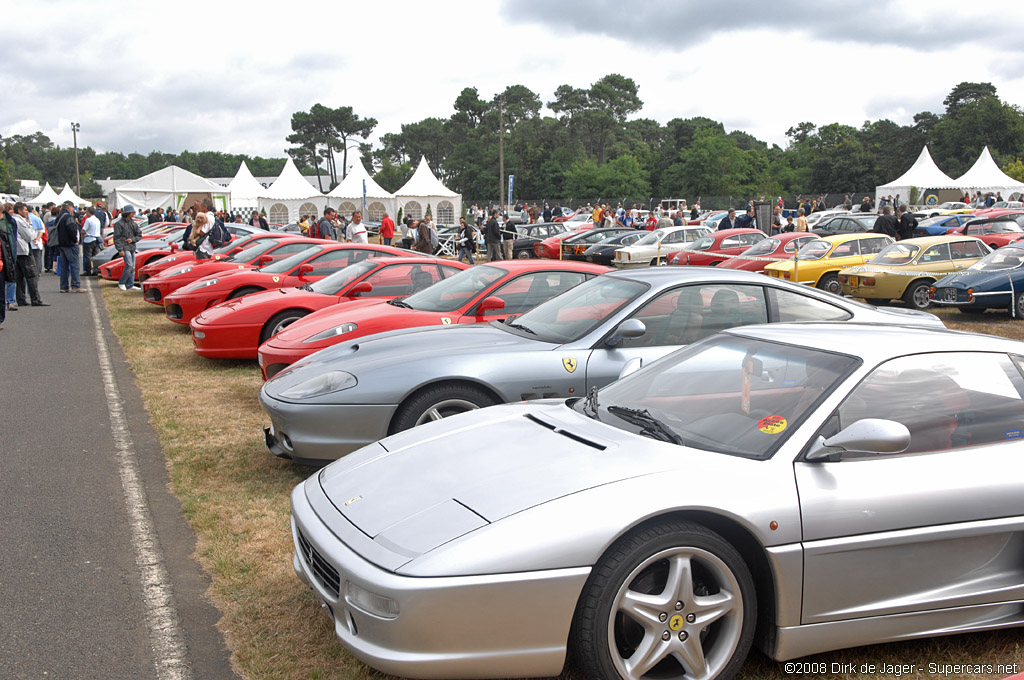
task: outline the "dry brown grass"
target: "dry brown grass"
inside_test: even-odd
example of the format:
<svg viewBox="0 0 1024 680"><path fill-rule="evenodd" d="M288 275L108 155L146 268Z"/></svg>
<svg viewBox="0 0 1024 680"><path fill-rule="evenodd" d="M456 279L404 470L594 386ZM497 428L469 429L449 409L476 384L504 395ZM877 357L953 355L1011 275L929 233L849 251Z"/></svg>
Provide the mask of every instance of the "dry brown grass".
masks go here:
<svg viewBox="0 0 1024 680"><path fill-rule="evenodd" d="M167 458L172 486L197 537L197 559L212 579L210 597L223 615L220 625L232 654L233 665L241 676L252 679L333 678L385 678L353 659L341 648L315 597L294 575L291 564L292 546L289 525L289 493L310 471L278 460L268 453L262 441L263 414L256 399L261 380L255 362L205 360L194 353L187 329L164 319L161 308L144 302L139 295L125 295L111 283L103 282L103 295L114 329L131 364ZM1024 650L1019 629L868 647L820 655L800 661L863 664L916 664L924 670L903 677L935 678L927 672L927 663L1015 663L1024 671ZM1003 313L990 312L977 319L946 309L939 312L950 327L1024 339L1024 322L1014 322ZM754 653L742 669L741 677L759 680L786 678L785 666ZM895 677L868 673L824 674L817 677Z"/></svg>

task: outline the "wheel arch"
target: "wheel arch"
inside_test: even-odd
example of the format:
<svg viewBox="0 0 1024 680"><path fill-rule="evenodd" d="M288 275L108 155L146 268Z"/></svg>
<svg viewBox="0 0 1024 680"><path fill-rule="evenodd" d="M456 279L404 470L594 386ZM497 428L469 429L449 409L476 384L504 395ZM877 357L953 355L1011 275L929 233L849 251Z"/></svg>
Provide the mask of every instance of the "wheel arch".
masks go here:
<svg viewBox="0 0 1024 680"><path fill-rule="evenodd" d="M278 311L268 317L260 327L260 333L262 334L269 326L274 319L280 315L289 312L302 312L307 315L312 313L316 310L309 309L302 307L290 307Z"/></svg>
<svg viewBox="0 0 1024 680"><path fill-rule="evenodd" d="M903 288L899 296L902 297L913 286L919 283L926 283L930 285L935 283L936 279L934 277L926 276L919 276L921 277L914 278L905 286Z"/></svg>
<svg viewBox="0 0 1024 680"><path fill-rule="evenodd" d="M261 286L252 284L246 284L238 287L233 290L226 296L226 300L236 299L243 296L238 293L245 291L243 295L246 295L258 292L265 292L267 289Z"/></svg>
<svg viewBox="0 0 1024 680"><path fill-rule="evenodd" d="M482 390L495 400L496 404L507 403L507 400L488 383L470 378L461 377L457 378L446 378L434 380L418 385L404 396L393 411L388 423L388 435L396 434L395 423L398 415L409 402L427 390L443 387L453 387L466 386Z"/></svg>

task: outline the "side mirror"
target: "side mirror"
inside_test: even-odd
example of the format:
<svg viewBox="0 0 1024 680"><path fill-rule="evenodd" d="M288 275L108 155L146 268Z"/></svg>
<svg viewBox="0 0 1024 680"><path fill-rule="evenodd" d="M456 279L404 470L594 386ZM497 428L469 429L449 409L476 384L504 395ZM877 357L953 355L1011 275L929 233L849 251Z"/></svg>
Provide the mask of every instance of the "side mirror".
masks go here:
<svg viewBox="0 0 1024 680"><path fill-rule="evenodd" d="M487 297L479 303L477 310L477 315L482 315L489 311L496 310L501 310L505 308L505 302L501 298L495 297Z"/></svg>
<svg viewBox="0 0 1024 680"><path fill-rule="evenodd" d="M314 265L310 263L305 263L298 266L297 275L302 278L304 275L312 273L314 269Z"/></svg>
<svg viewBox="0 0 1024 680"><path fill-rule="evenodd" d="M348 296L355 296L371 292L373 288L372 284L366 281L362 281L354 285L350 290Z"/></svg>
<svg viewBox="0 0 1024 680"><path fill-rule="evenodd" d="M808 462L832 458L845 453L879 454L900 453L909 447L911 440L910 432L905 425L891 420L869 418L860 420L829 438L819 437L805 458Z"/></svg>
<svg viewBox="0 0 1024 680"><path fill-rule="evenodd" d="M178 249L178 244L179 243L171 241L169 248L172 254L173 253Z"/></svg>
<svg viewBox="0 0 1024 680"><path fill-rule="evenodd" d="M255 263L257 267L262 267L273 262L273 257L268 254L258 257Z"/></svg>
<svg viewBox="0 0 1024 680"><path fill-rule="evenodd" d="M628 319L618 326L614 333L607 339L605 344L609 347L618 347L623 338L642 337L646 332L646 327L643 322L637 319Z"/></svg>
<svg viewBox="0 0 1024 680"><path fill-rule="evenodd" d="M642 367L642 357L633 357L625 363L620 371L618 378L621 379L634 373Z"/></svg>

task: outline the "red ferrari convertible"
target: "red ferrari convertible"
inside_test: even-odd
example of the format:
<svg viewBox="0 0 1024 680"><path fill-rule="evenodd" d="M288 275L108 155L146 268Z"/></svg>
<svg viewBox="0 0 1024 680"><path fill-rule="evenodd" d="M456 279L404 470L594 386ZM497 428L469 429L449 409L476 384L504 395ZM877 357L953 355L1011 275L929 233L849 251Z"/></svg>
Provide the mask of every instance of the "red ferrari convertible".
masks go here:
<svg viewBox="0 0 1024 680"><path fill-rule="evenodd" d="M168 319L186 325L199 313L218 303L239 298L252 293L304 285L321 279L361 260L382 256L412 256L414 252L391 247L365 244L345 244L320 240L316 243L307 245L299 252L264 266L229 270L208 275L176 290L164 298L165 313Z"/></svg>
<svg viewBox="0 0 1024 680"><path fill-rule="evenodd" d="M382 302L369 301L345 304L315 312L291 325L259 347L258 358L265 380L309 354L340 342L376 333L421 326L472 323L496 320L522 313L589 278L608 272L608 268L588 263L551 260L503 260L470 268L408 297Z"/></svg>
<svg viewBox="0 0 1024 680"><path fill-rule="evenodd" d="M203 356L221 358L256 359L258 347L292 323L315 311L344 302L389 299L412 294L469 267L465 264L427 256L407 257L384 257L361 260L311 284L252 294L211 307L193 318L190 325L196 353Z"/></svg>

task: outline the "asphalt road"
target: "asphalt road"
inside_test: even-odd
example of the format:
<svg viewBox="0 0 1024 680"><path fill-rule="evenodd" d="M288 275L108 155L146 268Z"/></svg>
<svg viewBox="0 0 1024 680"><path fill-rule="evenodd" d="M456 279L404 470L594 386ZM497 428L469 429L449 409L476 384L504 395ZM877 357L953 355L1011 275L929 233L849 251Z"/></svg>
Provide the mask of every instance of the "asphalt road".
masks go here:
<svg viewBox="0 0 1024 680"><path fill-rule="evenodd" d="M83 279L89 294L59 294L56 275L42 274L40 290L49 307L27 307L8 312L0 343L0 678L234 678L222 636L215 626L220 614L202 596L209 583L192 558L194 537L181 516L180 505L169 493L164 458L130 370L109 325L95 280ZM124 436L115 441L107 399L111 385L115 385L124 401L123 416L135 458L154 539L149 546L162 563L160 584L152 582L153 564L138 561L138 530L127 503L124 483ZM181 653L177 667L161 667L161 631L153 632L153 621L173 621ZM102 337L106 340L113 380L105 386L98 350L97 332L89 297L98 303ZM166 607L153 607L152 591L164 595Z"/></svg>

